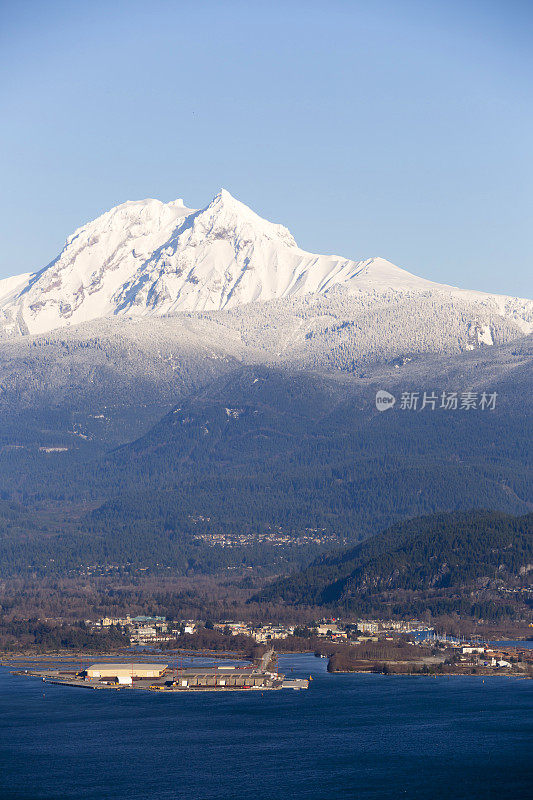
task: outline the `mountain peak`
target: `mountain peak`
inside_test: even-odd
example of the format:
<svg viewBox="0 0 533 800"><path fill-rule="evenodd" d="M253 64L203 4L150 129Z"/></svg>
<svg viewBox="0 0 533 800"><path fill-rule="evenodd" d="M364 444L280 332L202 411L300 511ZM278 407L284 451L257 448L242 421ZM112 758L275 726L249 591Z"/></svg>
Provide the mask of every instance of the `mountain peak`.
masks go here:
<svg viewBox="0 0 533 800"><path fill-rule="evenodd" d="M197 213L202 222L206 224L211 231L218 229L234 236L242 242L248 242L263 238L279 242L284 247L297 247L296 243L289 230L283 225L271 222L258 215L248 206L236 198L227 190L222 188L203 211Z"/></svg>
<svg viewBox="0 0 533 800"><path fill-rule="evenodd" d="M240 201L233 197L229 191L223 188L222 187L203 211L215 210L219 212L223 211L248 215L257 216L250 208Z"/></svg>
<svg viewBox="0 0 533 800"><path fill-rule="evenodd" d="M231 194L229 191L222 187L212 200L212 203L218 202L227 203L234 202L232 201L238 202Z"/></svg>

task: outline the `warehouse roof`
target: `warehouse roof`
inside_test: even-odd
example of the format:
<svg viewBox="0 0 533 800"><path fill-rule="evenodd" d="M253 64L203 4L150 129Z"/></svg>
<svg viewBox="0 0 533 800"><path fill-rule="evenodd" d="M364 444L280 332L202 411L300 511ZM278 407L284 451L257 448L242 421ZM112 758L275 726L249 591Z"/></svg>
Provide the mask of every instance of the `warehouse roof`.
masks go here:
<svg viewBox="0 0 533 800"><path fill-rule="evenodd" d="M162 671L168 667L168 663L137 663L127 662L125 663L96 663L87 668L90 670L103 670L108 671L115 668L123 670L126 669L130 669L134 671L139 670L158 670Z"/></svg>
<svg viewBox="0 0 533 800"><path fill-rule="evenodd" d="M250 677L256 675L260 676L266 674L254 668L237 669L230 671L221 671L214 668L201 668L194 668L178 669L178 674L180 677L197 676L214 676L222 678L235 677Z"/></svg>

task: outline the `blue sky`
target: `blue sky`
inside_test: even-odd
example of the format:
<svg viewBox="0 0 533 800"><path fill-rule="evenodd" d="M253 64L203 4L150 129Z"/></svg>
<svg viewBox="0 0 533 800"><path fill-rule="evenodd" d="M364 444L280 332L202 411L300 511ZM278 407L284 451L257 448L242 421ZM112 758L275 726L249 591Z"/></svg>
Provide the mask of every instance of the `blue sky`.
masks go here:
<svg viewBox="0 0 533 800"><path fill-rule="evenodd" d="M433 0L285 2L91 0L87 2L0 1L0 98L3 121L0 131L1 223L0 277L40 268L57 254L69 232L112 206L129 199L182 197L190 207L203 207L222 185L263 216L286 225L304 249L356 258L380 255L424 277L470 288L531 296L533 240L533 102L533 3L514 0Z"/></svg>

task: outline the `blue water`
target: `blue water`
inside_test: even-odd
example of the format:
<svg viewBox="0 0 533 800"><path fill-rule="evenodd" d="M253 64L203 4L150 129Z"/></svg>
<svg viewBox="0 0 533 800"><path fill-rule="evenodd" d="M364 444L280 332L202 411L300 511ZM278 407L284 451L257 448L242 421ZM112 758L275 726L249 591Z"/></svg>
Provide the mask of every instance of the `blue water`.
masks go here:
<svg viewBox="0 0 533 800"><path fill-rule="evenodd" d="M163 695L131 691L96 691L46 685L36 679L9 676L7 669L0 669L0 800L123 800L212 800L304 800L396 800L400 798L432 800L530 799L533 795L533 681L500 678L451 677L390 677L375 675L330 675L325 672L326 660L307 656L281 657L279 667L291 677L314 675L309 691L293 692Z"/></svg>

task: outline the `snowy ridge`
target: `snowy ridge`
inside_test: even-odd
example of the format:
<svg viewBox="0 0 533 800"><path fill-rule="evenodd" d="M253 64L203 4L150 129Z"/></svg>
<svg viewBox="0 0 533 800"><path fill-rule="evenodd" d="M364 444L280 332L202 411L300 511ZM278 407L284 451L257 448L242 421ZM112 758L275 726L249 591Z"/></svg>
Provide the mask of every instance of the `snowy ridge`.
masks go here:
<svg viewBox="0 0 533 800"><path fill-rule="evenodd" d="M3 300L12 295L17 294L27 283L31 276L31 273L27 273L7 278L0 280L0 300Z"/></svg>
<svg viewBox="0 0 533 800"><path fill-rule="evenodd" d="M207 312L233 309L253 303L315 295L322 297L348 294L374 308L394 298L418 295L456 298L477 308L470 321L479 334L478 342L488 344L492 341L490 319L479 320L478 308L484 308L490 315L509 319L519 336L533 329L533 305L531 301L461 290L419 278L379 257L356 262L342 257L313 254L300 249L286 227L264 220L223 189L202 211L186 208L180 199L166 204L156 200L125 202L75 231L67 240L61 254L41 271L0 281L0 335L38 334L63 327L112 316L159 316L184 312Z"/></svg>

